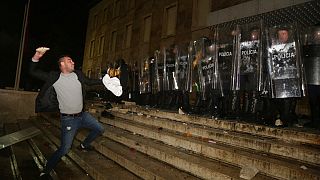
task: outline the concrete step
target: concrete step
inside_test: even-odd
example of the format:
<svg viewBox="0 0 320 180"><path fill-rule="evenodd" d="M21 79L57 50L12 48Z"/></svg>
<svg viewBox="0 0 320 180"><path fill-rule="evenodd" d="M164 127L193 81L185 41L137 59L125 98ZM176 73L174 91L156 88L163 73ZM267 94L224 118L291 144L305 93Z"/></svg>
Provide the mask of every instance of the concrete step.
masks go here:
<svg viewBox="0 0 320 180"><path fill-rule="evenodd" d="M121 129L113 127L107 127L104 135L109 138L130 147L135 149L150 156L172 165L180 169L191 173L201 178L206 179L240 179L240 172L241 168L234 166L224 162L211 159L194 153L182 148L177 148L152 139L141 136L136 136L138 135ZM265 176L261 174L257 174L253 179L272 179L271 177Z"/></svg>
<svg viewBox="0 0 320 180"><path fill-rule="evenodd" d="M79 179L90 180L93 178L89 176L88 176L86 172L80 167L70 158L66 156L61 159L61 160L50 174L53 179ZM32 145L32 147L37 155L39 159L38 165L42 171L47 161L57 149L57 145L44 134L43 135L43 132L41 136L36 136L29 140L28 139L28 143ZM32 118L28 121L25 121L18 124L22 127L34 126L34 123L31 121L37 121L37 123L39 123L38 119L34 118ZM50 124L46 123L45 124L41 124L41 126L37 126L38 128L43 130L41 131L42 133L45 128L45 132L47 130Z"/></svg>
<svg viewBox="0 0 320 180"><path fill-rule="evenodd" d="M67 156L71 158L78 166L76 167L81 167L85 172L80 179L86 178L86 177L91 179L91 176L93 179L102 180L121 179L136 180L141 179L132 173L123 168L117 164L96 151L88 152L82 152L75 148L79 146L79 141L75 140L72 149ZM42 127L41 129L49 140L52 142L55 150L60 143L60 131L53 125L43 119L38 119L36 123L38 127ZM68 177L67 175L63 177Z"/></svg>
<svg viewBox="0 0 320 180"><path fill-rule="evenodd" d="M37 157L35 157L31 148L27 141L21 141L21 142L8 146L11 152L11 163L12 171L14 179L32 179L32 177L38 177L40 173L40 171L37 165L34 160ZM6 134L11 134L16 132L20 130L19 125L16 123L6 123L4 127Z"/></svg>
<svg viewBox="0 0 320 180"><path fill-rule="evenodd" d="M5 148L0 150L0 179L14 179L11 167L11 152L9 147ZM2 123L0 123L0 134L1 136L5 135L5 133L4 128Z"/></svg>
<svg viewBox="0 0 320 180"><path fill-rule="evenodd" d="M14 179L14 178L11 167L11 152L9 147L0 150L0 179Z"/></svg>
<svg viewBox="0 0 320 180"><path fill-rule="evenodd" d="M51 176L55 176L60 179L67 179L65 178L72 179L92 179L91 177L87 175L87 173L82 170L73 160L68 157L64 157L58 164L55 168L53 174L51 172ZM51 156L57 148L57 146L45 135L41 135L43 136L38 136L31 139L32 142L38 147L40 152L41 152L45 159L43 162L41 162L42 167L44 167L47 161Z"/></svg>
<svg viewBox="0 0 320 180"><path fill-rule="evenodd" d="M199 125L199 123L196 123L196 118L193 122L180 120L178 121L166 118L160 118L157 116L152 116L152 113L140 115L136 114L138 113L129 112L123 109L119 109L115 108L112 112L115 116L125 119L142 123L174 131L192 136L196 136L201 138L208 139L225 143L234 146L238 147L251 149L256 150L261 152L259 153L268 153L282 156L299 160L302 163L306 163L311 164L316 166L320 165L320 145L315 145L305 144L297 142L287 141L273 137L267 136L262 136L254 134L239 132L231 130L214 128L209 126L203 125ZM211 119L210 119L210 121L216 121Z"/></svg>
<svg viewBox="0 0 320 180"><path fill-rule="evenodd" d="M135 174L143 179L178 179L176 180L183 179L198 179L198 178L187 173L177 169L167 164L154 159L144 154L139 152L134 149L123 145L111 140L111 139L104 137L100 137L92 143L96 150L102 154ZM42 116L52 123L56 128L60 128L60 125L56 117L52 117L44 115ZM76 138L82 140L85 138L87 133L84 131L80 131Z"/></svg>
<svg viewBox="0 0 320 180"><path fill-rule="evenodd" d="M205 126L220 129L250 134L264 137L268 137L290 142L302 144L320 145L320 131L312 130L310 129L306 130L299 128L280 128L270 127L262 125L233 120L217 119L192 115L188 115L178 114L178 112L168 111L142 107L140 106L133 106L119 105L113 104L113 111L117 111L121 110L122 112L129 111L137 113L140 113L152 116L178 121L178 122L191 123ZM96 108L101 109L102 106L96 106Z"/></svg>
<svg viewBox="0 0 320 180"><path fill-rule="evenodd" d="M127 120L119 118L113 119L101 118L100 121L113 126L126 130L145 137L151 138L155 140L160 141L172 146L189 150L204 156L232 164L239 167L245 167L247 166L252 167L267 175L279 178L290 179L312 179L320 177L320 167L307 164L300 163L292 159L284 158L267 153L260 153L254 150L245 149L231 146L224 143L192 136L174 131L159 128L159 126L152 126L130 120ZM301 169L301 165L309 168L306 170Z"/></svg>

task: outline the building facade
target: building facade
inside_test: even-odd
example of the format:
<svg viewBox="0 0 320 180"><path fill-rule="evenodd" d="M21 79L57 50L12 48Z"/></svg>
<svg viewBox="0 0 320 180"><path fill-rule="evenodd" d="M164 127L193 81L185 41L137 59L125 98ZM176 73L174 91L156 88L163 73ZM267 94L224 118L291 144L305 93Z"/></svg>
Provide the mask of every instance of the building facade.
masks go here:
<svg viewBox="0 0 320 180"><path fill-rule="evenodd" d="M92 77L97 77L102 70L107 67L108 63L112 62L121 57L130 65L141 62L146 58L153 56L154 51L164 46L168 46L174 43L185 43L204 35L208 35L210 30L207 27L205 16L210 12L210 0L165 0L161 1L153 0L103 0L90 10L86 39L83 66L83 72Z"/></svg>
<svg viewBox="0 0 320 180"><path fill-rule="evenodd" d="M117 59L122 58L131 66L135 63L141 63L146 58L152 57L155 50L175 44L182 44L198 38L202 36L210 36L210 27L212 26L250 17L288 7L308 2L310 0L288 0L284 1L272 0L236 0L234 1L220 0L123 0L103 0L92 8L89 14L84 56L83 65L83 72L91 77L98 77L101 72L105 70L108 64L113 62Z"/></svg>

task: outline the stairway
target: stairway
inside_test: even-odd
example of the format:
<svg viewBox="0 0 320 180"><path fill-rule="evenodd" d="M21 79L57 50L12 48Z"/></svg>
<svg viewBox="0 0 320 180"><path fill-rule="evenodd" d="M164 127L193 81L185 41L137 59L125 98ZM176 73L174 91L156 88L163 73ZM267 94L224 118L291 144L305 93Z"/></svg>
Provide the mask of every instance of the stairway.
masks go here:
<svg viewBox="0 0 320 180"><path fill-rule="evenodd" d="M116 105L111 109L114 119L100 117L100 113L104 110L104 104L93 103L89 109L104 125L106 129L105 133L92 144L100 155L113 161L132 173L134 177L145 179L269 179L320 179L320 133L315 131L287 128L276 128L230 120L220 120L197 116L183 115L172 112L142 107L134 105ZM42 118L35 123L40 128L47 123L51 123L50 128L41 129L49 139L55 139L58 144L60 122L57 116L42 114ZM85 172L101 174L98 178L91 175L94 179L106 178L111 174L104 171L101 166L101 172L90 172L90 168ZM77 136L77 140L83 140L88 131L82 130ZM82 167L86 167L86 164L78 164ZM93 160L98 157L90 156ZM115 179L128 179L119 177Z"/></svg>
<svg viewBox="0 0 320 180"><path fill-rule="evenodd" d="M1 138L5 140L12 140L17 141L1 149L0 152L0 162L1 166L0 175L0 179L39 179L40 172L41 172L46 161L46 157L51 154L52 154L56 147L50 143L49 139L42 135L39 130L32 126L31 122L24 120L19 120L19 123L9 123L1 124ZM58 172L61 177L68 177L72 179L93 179L89 176L87 176L85 172L68 158L66 156L62 161L57 167L51 174L53 180L60 179L57 175ZM1 141L2 143L7 141Z"/></svg>

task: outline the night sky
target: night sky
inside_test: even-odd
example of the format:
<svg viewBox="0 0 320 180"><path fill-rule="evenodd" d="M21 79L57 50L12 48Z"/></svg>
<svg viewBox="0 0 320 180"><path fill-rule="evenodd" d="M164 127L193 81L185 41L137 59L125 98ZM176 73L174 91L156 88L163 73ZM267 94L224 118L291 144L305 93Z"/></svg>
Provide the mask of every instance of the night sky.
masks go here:
<svg viewBox="0 0 320 180"><path fill-rule="evenodd" d="M40 64L43 69L47 71L53 70L57 70L57 58L63 54L68 54L73 58L76 64L76 68L80 68L82 64L88 15L89 9L100 0L52 0L48 1L44 0L30 0L29 18L27 31L26 35L20 86L26 90L33 90L39 88L43 82L38 81L33 78L29 77L27 71L30 60L34 53L34 49L40 46L50 47L50 49L43 58ZM0 69L0 88L9 87L13 87L15 79L16 67L18 57L20 40L21 37L24 9L27 0L1 0L0 5L1 20L0 33L0 50L1 54L0 59L1 64Z"/></svg>

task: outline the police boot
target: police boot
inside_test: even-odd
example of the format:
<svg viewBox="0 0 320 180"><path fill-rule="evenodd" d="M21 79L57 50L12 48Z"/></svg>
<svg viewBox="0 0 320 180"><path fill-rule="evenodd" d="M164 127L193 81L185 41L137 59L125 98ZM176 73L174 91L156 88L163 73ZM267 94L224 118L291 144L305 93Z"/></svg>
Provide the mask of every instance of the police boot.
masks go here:
<svg viewBox="0 0 320 180"><path fill-rule="evenodd" d="M252 91L252 92L250 96L250 101L248 115L250 116L248 117L250 120L257 121L257 109L259 97L257 92L256 91Z"/></svg>
<svg viewBox="0 0 320 180"><path fill-rule="evenodd" d="M241 115L242 119L246 119L249 111L250 101L248 92L244 91L243 90L240 94L240 98L242 106L241 107Z"/></svg>
<svg viewBox="0 0 320 180"><path fill-rule="evenodd" d="M220 101L221 101L221 97L220 97L217 95L213 93L211 95L211 103L210 108L211 116L214 118L221 118L221 110L222 106L221 108L222 105Z"/></svg>
<svg viewBox="0 0 320 180"><path fill-rule="evenodd" d="M276 103L274 102L275 100L265 96L263 96L262 99L263 103L262 108L261 118L264 124L268 126L274 126L277 114L275 108Z"/></svg>
<svg viewBox="0 0 320 180"><path fill-rule="evenodd" d="M280 113L280 119L282 122L282 127L288 127L291 121L290 117L291 117L290 109L291 107L291 102L290 98L283 98L285 99L280 99L281 103L281 105L279 109Z"/></svg>
<svg viewBox="0 0 320 180"><path fill-rule="evenodd" d="M161 92L158 92L157 95L158 99L157 100L157 104L156 108L157 108L161 109L163 105L164 97L163 98L164 94L161 90Z"/></svg>
<svg viewBox="0 0 320 180"><path fill-rule="evenodd" d="M136 94L135 97L135 101L138 105L142 105L143 102L142 97L143 97L142 94Z"/></svg>
<svg viewBox="0 0 320 180"><path fill-rule="evenodd" d="M165 109L167 104L168 94L168 92L167 91L163 91L162 94L161 99L161 103L160 107L161 109Z"/></svg>
<svg viewBox="0 0 320 180"><path fill-rule="evenodd" d="M155 107L157 103L157 98L156 94L151 93L150 96L150 107Z"/></svg>
<svg viewBox="0 0 320 180"><path fill-rule="evenodd" d="M170 103L168 108L171 110L178 110L179 106L179 100L180 94L179 96L179 91L172 91L171 98L172 98L171 103Z"/></svg>
<svg viewBox="0 0 320 180"><path fill-rule="evenodd" d="M195 103L192 108L191 112L192 114L196 114L200 115L201 101L202 101L201 94L200 93L196 93L196 99Z"/></svg>
<svg viewBox="0 0 320 180"><path fill-rule="evenodd" d="M150 102L150 93L145 93L144 96L144 100L143 105L145 106L149 106Z"/></svg>
<svg viewBox="0 0 320 180"><path fill-rule="evenodd" d="M204 100L202 100L202 109L201 107L202 113L200 113L207 116L211 116L211 111L212 101L211 96L208 92L208 95L205 96L208 97Z"/></svg>
<svg viewBox="0 0 320 180"><path fill-rule="evenodd" d="M238 119L239 117L240 102L239 91L232 91L230 95L231 95L229 101L230 99L229 104L230 102L229 107L228 118L234 119Z"/></svg>
<svg viewBox="0 0 320 180"><path fill-rule="evenodd" d="M170 90L171 91L166 91L165 95L166 97L165 102L164 109L170 109L170 105L172 104L174 95L174 92Z"/></svg>
<svg viewBox="0 0 320 180"><path fill-rule="evenodd" d="M182 95L182 103L181 108L183 111L184 112L188 114L189 114L191 110L190 111L189 97L189 93L187 92L183 92Z"/></svg>
<svg viewBox="0 0 320 180"><path fill-rule="evenodd" d="M224 97L219 97L218 100L218 108L220 108L220 117L222 118L226 118L228 107L228 101L227 97L223 96Z"/></svg>
<svg viewBox="0 0 320 180"><path fill-rule="evenodd" d="M312 128L320 129L320 106L319 95L318 97L317 93L320 92L320 86L316 85L318 86L309 87L309 102L311 114L311 118L309 123L308 121L306 124L304 124L305 127ZM315 89L319 91L317 92L311 91L311 89Z"/></svg>

